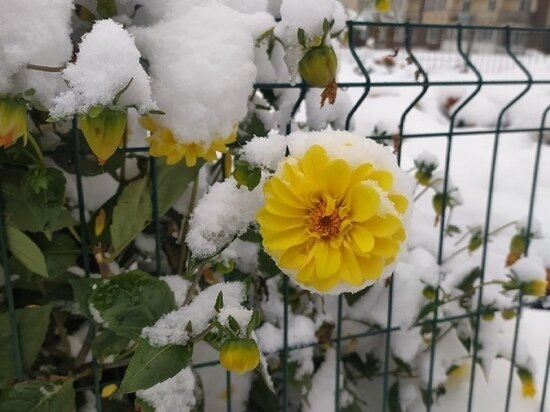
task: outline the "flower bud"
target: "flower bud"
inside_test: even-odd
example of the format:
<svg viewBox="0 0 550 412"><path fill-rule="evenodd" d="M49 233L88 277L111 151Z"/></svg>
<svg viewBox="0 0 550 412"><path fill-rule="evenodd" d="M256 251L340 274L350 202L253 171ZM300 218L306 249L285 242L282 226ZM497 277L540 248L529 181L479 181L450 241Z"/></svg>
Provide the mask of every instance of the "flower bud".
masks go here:
<svg viewBox="0 0 550 412"><path fill-rule="evenodd" d="M23 137L25 144L27 140L27 110L26 103L22 100L18 100L2 97L0 99L0 148L7 148L13 145L21 137Z"/></svg>
<svg viewBox="0 0 550 412"><path fill-rule="evenodd" d="M504 320L509 320L514 318L515 316L515 310L510 308L506 308L501 311L501 315Z"/></svg>
<svg viewBox="0 0 550 412"><path fill-rule="evenodd" d="M377 12L381 13L385 13L391 10L392 6L392 4L391 0L376 0L375 5Z"/></svg>
<svg viewBox="0 0 550 412"><path fill-rule="evenodd" d="M243 339L229 339L221 347L219 360L222 366L229 371L241 374L253 370L259 363L260 359L260 355L258 347L255 341L252 339L241 338Z"/></svg>
<svg viewBox="0 0 550 412"><path fill-rule="evenodd" d="M522 396L524 397L533 398L536 394L536 388L534 383L534 379L532 374L529 370L522 368L518 368L517 374L521 382L522 388Z"/></svg>
<svg viewBox="0 0 550 412"><path fill-rule="evenodd" d="M433 286L429 286L429 285L425 287L422 292L423 295L426 299L431 300L435 299L436 295L436 291Z"/></svg>
<svg viewBox="0 0 550 412"><path fill-rule="evenodd" d="M523 293L526 295L538 297L543 297L546 295L547 285L547 281L542 279L538 279L540 280L535 280L523 283L522 286Z"/></svg>
<svg viewBox="0 0 550 412"><path fill-rule="evenodd" d="M337 65L337 58L333 48L329 46L323 45L322 46L314 47L308 50L299 62L299 72L304 81L309 85L313 87L325 88L335 80Z"/></svg>
<svg viewBox="0 0 550 412"><path fill-rule="evenodd" d="M100 165L104 165L107 160L114 154L117 148L121 144L127 120L127 113L124 111L120 111L104 108L96 117L89 114L79 115L79 127L82 131L86 140L92 151L96 156Z"/></svg>

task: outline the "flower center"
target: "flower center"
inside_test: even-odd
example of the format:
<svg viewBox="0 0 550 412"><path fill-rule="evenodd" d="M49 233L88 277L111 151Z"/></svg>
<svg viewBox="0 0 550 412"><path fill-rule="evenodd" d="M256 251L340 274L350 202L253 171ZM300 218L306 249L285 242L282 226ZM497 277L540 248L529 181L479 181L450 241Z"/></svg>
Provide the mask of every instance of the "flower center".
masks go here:
<svg viewBox="0 0 550 412"><path fill-rule="evenodd" d="M327 214L324 206L320 205L318 207L310 212L310 227L311 231L319 234L323 238L331 238L337 236L340 232L341 219L339 215L339 210L335 207L331 214Z"/></svg>

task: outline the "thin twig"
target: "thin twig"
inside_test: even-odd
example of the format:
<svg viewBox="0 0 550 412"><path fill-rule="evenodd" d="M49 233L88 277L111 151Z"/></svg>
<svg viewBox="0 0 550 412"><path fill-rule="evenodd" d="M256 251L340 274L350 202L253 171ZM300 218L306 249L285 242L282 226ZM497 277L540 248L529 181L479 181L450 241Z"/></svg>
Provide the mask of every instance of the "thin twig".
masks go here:
<svg viewBox="0 0 550 412"><path fill-rule="evenodd" d="M198 182L199 176L198 171L194 180L191 194L188 206L187 213L182 220L183 220L180 232L178 241L180 242L180 253L177 270L177 274L182 274L186 263L188 251L186 242L185 241L185 237L188 231L189 227L189 223L190 217L195 205L198 189Z"/></svg>
<svg viewBox="0 0 550 412"><path fill-rule="evenodd" d="M203 262L197 269L194 275L192 284L190 286L188 290L184 301L182 305L183 306L185 306L189 304L193 296L193 293L197 286L207 264L206 262Z"/></svg>
<svg viewBox="0 0 550 412"><path fill-rule="evenodd" d="M31 64L27 64L26 69L46 72L55 73L63 71L66 67L56 66L47 66Z"/></svg>

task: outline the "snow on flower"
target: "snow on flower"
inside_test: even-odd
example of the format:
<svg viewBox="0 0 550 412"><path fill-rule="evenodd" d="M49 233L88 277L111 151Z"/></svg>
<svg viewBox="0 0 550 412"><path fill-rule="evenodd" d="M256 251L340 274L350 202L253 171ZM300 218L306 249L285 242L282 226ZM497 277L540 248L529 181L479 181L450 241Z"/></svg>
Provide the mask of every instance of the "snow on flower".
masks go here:
<svg viewBox="0 0 550 412"><path fill-rule="evenodd" d="M130 106L135 106L141 114L157 108L152 100L148 76L140 63L140 53L134 43L133 36L129 33L119 24L107 19L96 22L91 31L83 36L76 62L68 65L63 71L63 79L70 85L70 90L59 95L55 100L55 106L50 112L53 118L60 118L76 113L85 113L94 106L100 105L120 110Z"/></svg>
<svg viewBox="0 0 550 412"><path fill-rule="evenodd" d="M227 152L227 145L235 141L237 124L247 115L248 99L253 89L253 83L256 77L256 68L254 64L254 40L273 25L272 18L266 13L244 14L216 2L190 6L187 1L179 5L173 4L172 11L165 19L150 27L134 29L139 45L149 62L153 81L154 96L160 107L166 114L162 116L148 116L141 124L152 133L150 140L152 156L167 156L167 162L173 164L185 157L186 165L193 166L198 157L214 161L217 152ZM204 87L214 81L215 87ZM159 38L163 39L162 43L157 42Z"/></svg>
<svg viewBox="0 0 550 412"><path fill-rule="evenodd" d="M411 190L410 180L406 174L399 169L391 152L371 140L346 132L314 132L310 133L294 133L288 137L290 154L279 166L276 173L263 185L265 203L257 215L264 247L283 271L302 287L318 292L335 294L347 291L357 291L377 280L393 266L406 238L406 220Z"/></svg>
<svg viewBox="0 0 550 412"><path fill-rule="evenodd" d="M64 84L57 74L24 69L27 64L58 67L63 65L71 56L72 48L70 36L71 31L69 24L73 7L73 0L3 0L0 4L0 65L0 96L5 94L10 95L22 94L29 89L34 89L34 94L31 99L38 104L48 108L51 103L51 99L63 88Z"/></svg>

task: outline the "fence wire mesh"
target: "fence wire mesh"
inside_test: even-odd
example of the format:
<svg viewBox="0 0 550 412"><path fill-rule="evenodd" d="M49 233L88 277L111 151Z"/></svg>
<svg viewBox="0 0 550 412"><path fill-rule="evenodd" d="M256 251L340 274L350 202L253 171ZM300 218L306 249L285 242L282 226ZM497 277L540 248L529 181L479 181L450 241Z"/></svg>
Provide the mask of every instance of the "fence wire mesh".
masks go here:
<svg viewBox="0 0 550 412"><path fill-rule="evenodd" d="M419 91L400 115L397 135L393 137L397 155L400 161L405 141L410 139L429 138L444 138L446 142L444 169L443 210L439 224L437 261L440 265L444 258L446 218L445 207L451 167L468 167L464 165L451 165L451 156L454 140L469 137L492 139L492 146L485 214L483 218L483 238L480 281L483 282L487 266L490 227L493 218L494 190L500 141L507 135L517 133L534 133L537 137L529 198L525 200L527 208L527 234L532 227L544 135L550 128L546 126L550 110L550 101L538 123L519 127L508 127L505 121L506 114L513 105L521 103L521 98L533 88L550 84L550 71L547 78L535 78L523 59L527 55L513 43L519 36L524 44L547 44L550 38L550 29L508 27L347 21L348 47L358 72L364 79L360 81L338 83L339 88L360 90L361 94L347 114L344 128L350 130L355 114L372 92L380 88L389 89L412 88ZM338 297L335 333L330 339L336 350L334 410L341 410L342 358L344 343L374 336L385 336L382 394L386 394L391 384L390 363L392 334L402 329L392 324L394 284L389 281L388 294L387 328L368 328L363 333L344 334L342 320L344 300L342 296ZM441 86L471 87L472 91L450 113L448 130L406 133L405 127L410 113L430 89ZM374 38L378 47L388 47L406 55L409 63L416 68L416 80L372 81L362 55L364 49L358 45L360 38ZM458 121L460 114L484 87L520 87L519 91L500 109L495 126L475 129L461 127ZM90 234L86 219L86 199L84 195L82 163L89 150L82 146L74 121L74 148L43 153L54 158L72 158L76 174L82 266L86 276L90 277ZM0 236L1 260L5 275L5 293L11 328L11 342L15 357L17 378L23 379L23 363L15 311L18 306L17 298L13 292L4 219L0 219ZM438 311L434 309L431 319L419 322L413 326L430 328L433 337L442 331L440 325L466 318L472 319L474 328L471 350L472 364L478 358L480 325L482 310L483 286L477 296L477 311L458 316L440 317ZM284 331L281 355L282 369L282 390L280 396L280 410L287 411L289 403L289 354L293 351L318 344L294 346L289 345L288 325L289 319L289 280L284 277ZM152 187L153 223L155 241L156 275L162 275L161 260L162 249L161 226L158 204L156 159L151 157L149 163ZM476 33L490 32L498 39L497 46L503 50L496 65L487 68L489 56L482 59L476 49ZM521 315L526 306L520 297L517 305L511 359L505 397L505 412L511 411L511 396ZM94 358L92 385L76 383L77 392L91 389L95 393L98 411L102 411L101 389L110 383L119 383L123 369L109 379L102 378L100 367ZM309 87L302 83L259 83L254 86L257 91L295 89L301 91L292 110L291 118L299 114ZM459 66L473 75L472 80L455 80L438 76L432 81L430 70L449 66ZM469 378L469 391L466 410L473 411L477 377L476 368L472 366ZM524 78L487 77L486 72L499 71L498 65L507 69L515 67ZM436 348L434 338L429 349L430 365L427 392L432 393ZM428 49L434 49L434 43L440 43L443 38L445 42L443 60L430 60ZM543 389L548 387L550 364L550 342L548 342L548 353L545 364L537 366L543 370ZM227 412L232 410L232 375L228 372L226 376L227 398ZM118 149L125 154L147 152L147 147ZM217 360L192 365L195 369L219 364ZM541 396L540 412L544 412L547 394L545 389ZM382 395L381 411L388 411L387 397ZM435 309L442 294L438 286L435 296ZM366 136L380 140L388 137L377 135ZM432 410L434 403L427 402L426 411ZM0 198L0 215L4 215L2 202ZM289 134L292 128L290 122L286 129ZM475 149L476 140L470 142ZM528 245L530 239L527 235L525 241ZM486 40L487 36L477 36Z"/></svg>

